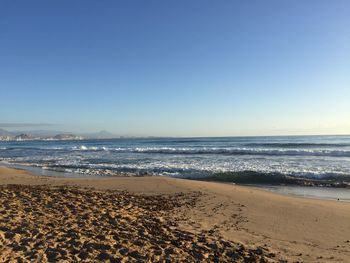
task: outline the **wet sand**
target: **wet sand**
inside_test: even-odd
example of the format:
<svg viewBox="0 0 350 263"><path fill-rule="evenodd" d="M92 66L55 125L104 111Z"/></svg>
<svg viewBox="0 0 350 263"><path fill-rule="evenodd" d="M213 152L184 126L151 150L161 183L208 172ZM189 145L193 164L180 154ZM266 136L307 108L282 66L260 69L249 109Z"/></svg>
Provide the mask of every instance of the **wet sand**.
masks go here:
<svg viewBox="0 0 350 263"><path fill-rule="evenodd" d="M257 189L241 186L158 177L120 178L65 178L36 176L24 171L0 167L1 202L0 209L0 261L11 259L40 262L61 260L72 261L96 261L125 262L136 261L162 262L167 260L171 262L177 260L187 262L200 261L243 262L279 262L285 260L289 262L301 261L306 262L350 262L350 203L285 196Z"/></svg>

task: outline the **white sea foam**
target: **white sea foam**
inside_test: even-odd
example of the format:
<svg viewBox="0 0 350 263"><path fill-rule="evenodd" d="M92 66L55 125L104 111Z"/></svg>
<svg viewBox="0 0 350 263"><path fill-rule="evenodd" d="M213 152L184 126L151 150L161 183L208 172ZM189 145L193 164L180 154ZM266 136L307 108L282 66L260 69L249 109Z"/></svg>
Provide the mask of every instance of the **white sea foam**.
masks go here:
<svg viewBox="0 0 350 263"><path fill-rule="evenodd" d="M279 156L283 155L288 156L319 156L342 157L350 157L350 150L346 150L315 149L274 149L231 147L233 148L203 147L192 147L194 148L186 147L134 147L128 147L124 148L120 147L115 148L102 146L103 147L89 146L91 147L83 145L79 146L74 146L70 149L74 150L87 151L109 151L118 152L141 153L175 154L212 154L235 155L262 155Z"/></svg>
<svg viewBox="0 0 350 263"><path fill-rule="evenodd" d="M104 147L91 146L87 147L89 146L82 145L80 146L75 146L71 147L71 150L76 151L106 151L110 150L109 148L102 146Z"/></svg>
<svg viewBox="0 0 350 263"><path fill-rule="evenodd" d="M54 142L50 143L29 142L11 145L3 144L6 148L0 152L0 161L5 160L10 162L23 163L29 166L36 166L59 171L71 171L84 174L109 175L117 173L130 174L152 174L178 176L195 176L207 174L226 172L236 172L253 171L259 173L277 173L289 175L314 177L337 176L350 176L350 139L339 139L341 147L337 147L336 143L321 140L321 143L309 143L309 138L304 139L303 143L295 143L291 140L276 145L276 139L244 139L249 142L242 143L240 139L223 138L215 139L208 138L202 141L198 140L185 141L181 139L162 142L162 139L146 140L85 141L81 142Z"/></svg>
<svg viewBox="0 0 350 263"><path fill-rule="evenodd" d="M247 148L219 148L215 147L211 148L206 147L200 148L185 148L163 147L137 147L135 148L105 148L111 151L118 152L143 153L175 154L213 154L236 155L274 155L279 156L283 155L290 156L317 156L350 157L350 150L335 150L313 149L297 149L293 150L287 149L265 149L255 148L251 149ZM100 150L95 148L89 148L89 150Z"/></svg>

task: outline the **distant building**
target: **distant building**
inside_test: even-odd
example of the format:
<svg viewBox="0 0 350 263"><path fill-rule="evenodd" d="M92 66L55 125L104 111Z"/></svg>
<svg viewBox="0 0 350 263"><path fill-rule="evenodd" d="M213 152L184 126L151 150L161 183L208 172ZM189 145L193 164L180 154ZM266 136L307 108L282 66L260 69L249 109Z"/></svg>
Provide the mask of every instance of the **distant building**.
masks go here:
<svg viewBox="0 0 350 263"><path fill-rule="evenodd" d="M16 136L15 135L14 140L19 141L33 140L34 139L33 136L32 136L28 134L21 134Z"/></svg>
<svg viewBox="0 0 350 263"><path fill-rule="evenodd" d="M0 136L0 141L11 141L13 138L12 137L7 135L2 135L4 136Z"/></svg>
<svg viewBox="0 0 350 263"><path fill-rule="evenodd" d="M59 140L82 140L83 138L83 137L72 134L59 134L57 135L52 138L48 138L48 139Z"/></svg>

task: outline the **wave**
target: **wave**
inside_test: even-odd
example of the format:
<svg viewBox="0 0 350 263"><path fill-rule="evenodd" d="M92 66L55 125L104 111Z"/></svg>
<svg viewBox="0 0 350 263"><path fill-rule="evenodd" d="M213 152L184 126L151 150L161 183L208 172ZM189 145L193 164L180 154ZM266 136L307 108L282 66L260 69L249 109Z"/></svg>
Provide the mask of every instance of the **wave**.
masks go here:
<svg viewBox="0 0 350 263"><path fill-rule="evenodd" d="M259 147L263 147L290 148L303 148L310 147L314 148L323 147L349 147L350 145L350 144L342 143L248 143L243 145L248 146Z"/></svg>
<svg viewBox="0 0 350 263"><path fill-rule="evenodd" d="M25 150L65 150L65 148L61 147L6 147L2 149L7 150L22 150L20 151Z"/></svg>
<svg viewBox="0 0 350 263"><path fill-rule="evenodd" d="M101 147L94 146L90 146L80 145L81 146L63 147L8 147L0 148L0 150L19 151L31 150L35 151L39 151L43 150L44 151L46 150L51 151L49 150L58 151L105 151L109 150L108 148L103 146Z"/></svg>
<svg viewBox="0 0 350 263"><path fill-rule="evenodd" d="M83 145L79 146L75 146L71 147L71 150L84 151L107 151L108 149L107 147L101 146L103 147L91 146L90 147Z"/></svg>
<svg viewBox="0 0 350 263"><path fill-rule="evenodd" d="M142 164L108 165L104 165L81 163L56 163L52 164L44 163L10 162L10 163L24 166L39 167L45 170L67 173L83 174L87 176L114 176L123 175L134 176L157 175L168 176L180 178L227 182L233 182L243 184L286 184L315 185L326 186L324 182L336 183L339 185L331 185L335 186L350 187L350 172L312 171L307 172L303 171L288 171L284 172L278 171L250 170L225 171L203 170L197 167L197 169L165 166L159 167L155 166L151 167L146 167Z"/></svg>
<svg viewBox="0 0 350 263"><path fill-rule="evenodd" d="M233 182L243 184L276 184L278 185L283 184L290 185L294 184L303 185L318 185L322 186L345 187L350 187L350 175L340 175L332 173L325 174L316 176L311 174L312 175L305 175L285 174L277 172L268 173L264 172L254 171L247 171L230 172L216 173L212 174L212 175L194 178L189 177L188 179L199 179L213 181L229 182ZM324 184L324 182L328 182L328 184Z"/></svg>
<svg viewBox="0 0 350 263"><path fill-rule="evenodd" d="M350 150L307 150L303 149L297 150L267 149L261 149L257 148L253 149L245 148L186 148L156 147L147 147L145 148L121 148L109 149L107 150L118 152L142 153L161 154L211 154L234 155L253 155L282 156L319 156L342 157L350 157Z"/></svg>
<svg viewBox="0 0 350 263"><path fill-rule="evenodd" d="M118 153L128 153L151 154L165 154L188 155L208 155L212 154L221 155L243 155L276 156L303 156L336 157L350 157L350 150L340 149L290 149L292 148L282 149L250 148L238 148L234 147L230 148L212 147L126 147L128 148L120 147L114 148L112 147L79 145L81 146L65 147L10 147L3 150L38 150L71 151L106 151Z"/></svg>

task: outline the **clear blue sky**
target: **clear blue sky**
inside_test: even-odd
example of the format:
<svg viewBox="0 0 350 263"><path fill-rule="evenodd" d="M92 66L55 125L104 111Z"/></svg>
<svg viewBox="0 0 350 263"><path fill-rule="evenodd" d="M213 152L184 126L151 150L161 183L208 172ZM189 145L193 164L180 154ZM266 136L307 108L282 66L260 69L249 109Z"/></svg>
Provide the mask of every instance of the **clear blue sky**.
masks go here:
<svg viewBox="0 0 350 263"><path fill-rule="evenodd" d="M197 136L294 134L323 134L350 133L350 1L345 0L251 1L163 1L30 1L2 0L0 4L0 123L34 123L51 123L50 129L73 131L94 131L105 129L120 135Z"/></svg>

